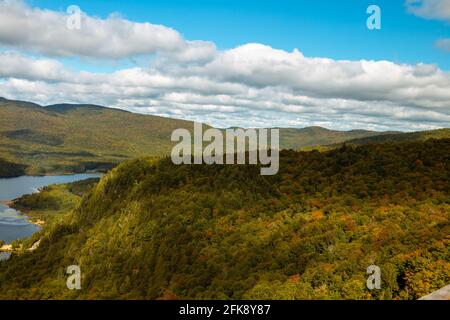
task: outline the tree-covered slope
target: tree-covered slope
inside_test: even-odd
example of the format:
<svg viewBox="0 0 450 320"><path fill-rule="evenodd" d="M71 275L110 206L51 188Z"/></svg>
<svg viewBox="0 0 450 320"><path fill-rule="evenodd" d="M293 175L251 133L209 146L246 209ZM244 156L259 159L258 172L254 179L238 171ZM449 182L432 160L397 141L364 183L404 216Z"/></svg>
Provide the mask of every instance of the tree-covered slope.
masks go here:
<svg viewBox="0 0 450 320"><path fill-rule="evenodd" d="M26 170L26 166L21 164L13 163L0 158L0 178L5 178L21 176L21 175L25 174Z"/></svg>
<svg viewBox="0 0 450 320"><path fill-rule="evenodd" d="M450 128L442 128L433 130L421 131L404 133L398 132L384 132L377 135L355 138L351 138L339 143L314 145L300 148L301 151L309 151L313 150L324 151L328 151L334 149L341 148L344 144L348 146L359 146L371 144L399 143L408 142L413 142L426 141L432 139L450 139Z"/></svg>
<svg viewBox="0 0 450 320"><path fill-rule="evenodd" d="M28 174L79 172L91 169L108 168L126 159L138 157L159 157L169 155L173 144L170 140L172 132L179 128L193 129L192 122L134 113L93 105L78 105L62 104L43 107L32 103L0 99L0 157L26 165ZM280 148L293 149L313 145L338 143L351 139L377 135L383 133L359 130L345 132L335 131L317 127L298 129L280 129Z"/></svg>
<svg viewBox="0 0 450 320"><path fill-rule="evenodd" d="M395 135L399 133L390 131L386 132L380 132L365 130L357 130L343 131L331 130L321 127L308 127L299 129L293 128L287 129L289 128L280 129L280 144L283 148L296 150L302 148L306 148L316 146L321 146L339 143L359 138L376 137L386 135Z"/></svg>
<svg viewBox="0 0 450 320"><path fill-rule="evenodd" d="M59 105L44 107L34 104L2 99L0 103L0 156L11 161L28 165L27 173L32 174L58 173L65 172L77 172L97 168L108 168L126 159L142 156L158 157L170 153L172 145L170 138L172 131L177 128L192 128L191 122L153 116L136 114L115 109L88 105Z"/></svg>
<svg viewBox="0 0 450 320"><path fill-rule="evenodd" d="M127 299L190 298L308 299L314 298L361 299L415 299L450 283L449 223L450 207L450 140L431 140L426 142L346 147L322 153L285 151L281 152L280 171L276 176L261 176L257 166L223 165L212 166L192 165L174 166L168 158L158 161L143 159L127 162L114 169L84 198L80 206L62 222L46 229L36 236L42 238L39 248L32 252L25 252L0 265L0 298L123 298ZM66 289L65 269L72 264L80 265L82 273L82 291L70 291ZM382 289L370 291L366 287L366 268L370 265L380 266L382 275Z"/></svg>
<svg viewBox="0 0 450 320"><path fill-rule="evenodd" d="M444 128L433 130L412 132L406 133L386 134L361 138L353 139L349 139L345 144L357 145L361 145L373 143L395 143L402 142L425 141L431 139L450 139L450 128Z"/></svg>

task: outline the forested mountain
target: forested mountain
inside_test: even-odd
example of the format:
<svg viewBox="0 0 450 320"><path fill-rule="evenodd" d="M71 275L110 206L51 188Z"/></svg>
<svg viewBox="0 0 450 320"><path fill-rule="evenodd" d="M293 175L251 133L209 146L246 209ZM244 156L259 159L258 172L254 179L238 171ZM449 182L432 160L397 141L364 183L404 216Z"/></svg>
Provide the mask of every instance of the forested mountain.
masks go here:
<svg viewBox="0 0 450 320"><path fill-rule="evenodd" d="M58 173L65 172L79 172L91 169L102 168L108 168L126 159L142 156L158 157L169 153L171 148L170 135L175 128L192 128L191 122L131 113L115 109L89 105L58 105L43 107L32 103L12 101L2 99L0 103L0 157L12 162L28 165L27 173L32 174Z"/></svg>
<svg viewBox="0 0 450 320"><path fill-rule="evenodd" d="M83 199L79 206L58 223L52 224L26 242L23 252L0 266L0 298L23 298L156 299L160 298L289 299L415 299L450 283L450 223L450 139L380 145L348 146L326 152L299 152L286 150L281 152L280 171L276 176L261 176L257 165L173 165L169 159L156 160L146 159L127 161L111 171ZM72 264L80 265L82 273L82 290L67 291L65 269ZM370 265L380 266L382 279L381 290L366 289L366 268ZM37 250L30 252L24 250L38 238L42 239Z"/></svg>
<svg viewBox="0 0 450 320"><path fill-rule="evenodd" d="M33 174L81 172L91 169L109 168L126 159L145 156L158 157L169 155L173 144L170 140L171 133L178 128L185 128L192 130L193 126L192 122L139 114L93 105L75 105L63 104L44 107L32 103L2 99L0 101L0 157L10 162L27 166L26 173ZM312 127L301 129L280 129L280 148L295 149L307 146L338 143L351 139L377 135L383 133L360 130L355 130L346 132L334 131L318 127Z"/></svg>
<svg viewBox="0 0 450 320"><path fill-rule="evenodd" d="M431 139L450 139L450 128L444 128L433 130L412 132L406 133L397 133L391 134L389 133L381 135L354 139L350 139L344 143L346 144L357 145L361 145L373 143L389 143L404 142L421 141L425 141Z"/></svg>
<svg viewBox="0 0 450 320"><path fill-rule="evenodd" d="M321 127L314 126L316 127L308 127L300 129L290 128L280 129L280 144L282 148L297 150L301 148L316 146L320 145L321 146L339 143L358 138L377 137L379 136L390 135L394 136L400 133L391 131L385 132L378 132L366 130L357 130L343 131L331 130Z"/></svg>
<svg viewBox="0 0 450 320"><path fill-rule="evenodd" d="M322 151L327 151L335 149L340 148L345 145L350 146L360 146L370 144L396 143L409 142L413 142L426 141L432 139L450 139L450 128L442 128L433 130L421 131L404 133L400 132L384 132L374 136L369 136L360 138L352 139L348 139L342 142L331 144L324 144L302 147L299 149L302 151L309 151L313 150Z"/></svg>

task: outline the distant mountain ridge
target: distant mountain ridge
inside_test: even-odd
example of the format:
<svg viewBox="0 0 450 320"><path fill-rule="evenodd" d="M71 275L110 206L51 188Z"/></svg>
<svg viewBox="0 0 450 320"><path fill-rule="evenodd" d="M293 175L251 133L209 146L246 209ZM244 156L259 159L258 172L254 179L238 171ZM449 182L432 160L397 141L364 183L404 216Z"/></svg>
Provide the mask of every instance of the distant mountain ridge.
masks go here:
<svg viewBox="0 0 450 320"><path fill-rule="evenodd" d="M0 159L27 166L27 174L45 174L82 172L91 169L111 167L124 160L144 156L155 157L168 156L174 143L170 141L171 132L179 127L193 131L193 122L189 121L135 113L123 110L105 107L93 104L58 104L43 106L34 103L0 98ZM338 131L319 127L299 128L280 128L280 147L284 149L297 149L321 145L331 145L359 139L370 139L375 136L398 136L398 132L377 132L365 130Z"/></svg>
<svg viewBox="0 0 450 320"><path fill-rule="evenodd" d="M140 156L158 157L169 154L172 145L170 138L172 131L178 128L192 128L192 123L188 121L164 118L155 116L135 114L127 111L92 105L81 105L59 104L45 107L32 103L21 101L14 101L1 98L0 103L0 158L10 162L28 165L27 174L45 174L81 172L100 167L111 167L124 160Z"/></svg>
<svg viewBox="0 0 450 320"><path fill-rule="evenodd" d="M442 129L431 130L423 131L411 132L399 134L389 134L353 139L346 142L346 144L358 145L362 145L374 143L393 143L404 142L425 141L431 139L443 139L450 138L450 128L444 128Z"/></svg>
<svg viewBox="0 0 450 320"><path fill-rule="evenodd" d="M316 126L299 129L280 128L280 145L286 149L293 149L295 150L300 148L309 147L320 145L326 145L338 143L359 138L363 138L388 134L393 135L401 133L399 132L380 132L365 130L338 131Z"/></svg>
<svg viewBox="0 0 450 320"><path fill-rule="evenodd" d="M44 106L45 109L61 113L65 112L69 112L78 109L86 109L97 110L106 109L113 110L130 113L131 112L125 110L113 108L110 108L98 105L90 104L56 104L52 105Z"/></svg>

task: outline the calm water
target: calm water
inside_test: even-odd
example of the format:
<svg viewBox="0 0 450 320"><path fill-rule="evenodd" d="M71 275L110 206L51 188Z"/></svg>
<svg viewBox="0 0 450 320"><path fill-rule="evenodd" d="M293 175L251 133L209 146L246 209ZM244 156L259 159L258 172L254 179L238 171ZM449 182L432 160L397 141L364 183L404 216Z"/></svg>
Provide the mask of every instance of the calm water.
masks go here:
<svg viewBox="0 0 450 320"><path fill-rule="evenodd" d="M59 184L72 182L76 181L83 180L94 177L100 177L102 174L97 174L81 174L58 176L44 176L40 177L32 176L23 176L15 178L0 178L0 200L12 200L17 198L25 194L30 194L38 191L39 188L53 184Z"/></svg>
<svg viewBox="0 0 450 320"><path fill-rule="evenodd" d="M31 235L40 229L36 225L30 224L21 213L17 211L4 205L0 204L0 239L8 243L14 240L27 237Z"/></svg>
<svg viewBox="0 0 450 320"><path fill-rule="evenodd" d="M14 178L0 178L0 200L13 200L23 195L38 192L38 189L48 185L65 183L77 181L95 177L100 177L102 174L75 174L77 175L54 176L35 177L31 176L25 176ZM14 240L31 236L34 233L39 230L39 227L29 223L21 213L0 203L0 239L8 243ZM5 253L0 253L0 260L7 259L7 254Z"/></svg>
<svg viewBox="0 0 450 320"><path fill-rule="evenodd" d="M6 252L0 252L0 261L3 261L8 260L11 254L12 253Z"/></svg>

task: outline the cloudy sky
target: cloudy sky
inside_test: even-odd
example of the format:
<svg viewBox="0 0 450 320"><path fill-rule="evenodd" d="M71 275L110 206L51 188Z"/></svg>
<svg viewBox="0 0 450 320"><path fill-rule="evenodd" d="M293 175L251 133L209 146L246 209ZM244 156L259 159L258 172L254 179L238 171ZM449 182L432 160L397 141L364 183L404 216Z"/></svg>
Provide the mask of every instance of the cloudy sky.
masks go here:
<svg viewBox="0 0 450 320"><path fill-rule="evenodd" d="M144 113L201 121L220 127L235 126L258 127L299 127L318 125L334 129L419 130L450 126L450 0L394 0L290 1L238 0L192 1L183 0L125 1L38 1L0 0L0 96L36 102L44 105L64 102L97 104ZM382 30L370 30L366 27L367 7L374 2L381 8ZM82 11L79 26L77 16L68 7L77 5Z"/></svg>

